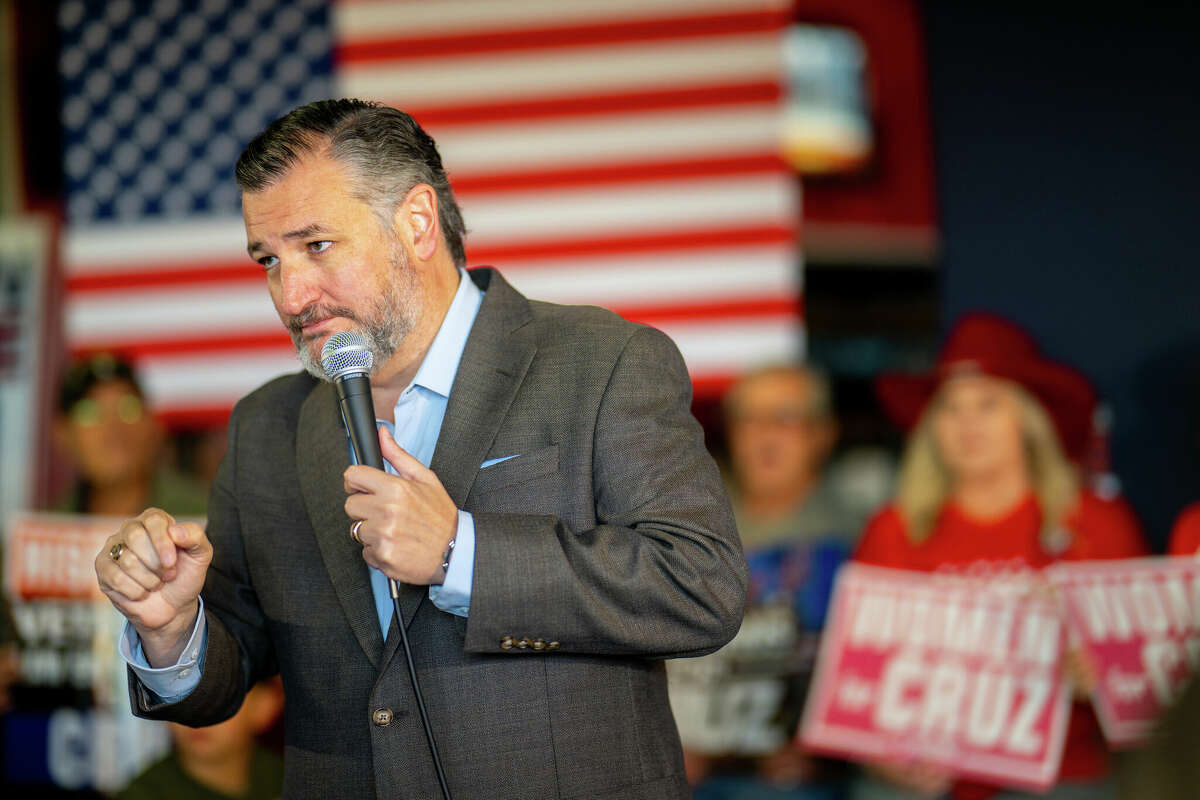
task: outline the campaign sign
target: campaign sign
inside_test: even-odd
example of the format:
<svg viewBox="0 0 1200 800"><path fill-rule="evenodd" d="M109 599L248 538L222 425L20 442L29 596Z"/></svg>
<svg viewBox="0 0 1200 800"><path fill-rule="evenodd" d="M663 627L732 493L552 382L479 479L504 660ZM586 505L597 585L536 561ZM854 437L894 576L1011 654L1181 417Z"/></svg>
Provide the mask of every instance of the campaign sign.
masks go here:
<svg viewBox="0 0 1200 800"><path fill-rule="evenodd" d="M746 551L751 578L745 615L737 636L721 650L700 658L675 659L668 663L670 701L685 749L709 755L766 756L786 746L796 729L800 708L815 659L819 629L823 623L837 569L847 555L847 545L836 539L822 539L811 542L791 542Z"/></svg>
<svg viewBox="0 0 1200 800"><path fill-rule="evenodd" d="M1009 577L986 579L947 574L903 571L851 563L841 569L802 723L801 741L808 749L862 761L918 761L989 783L1043 791L1054 783L1059 769L1068 720L1070 697L1061 674L1064 629L1051 596L1034 590L1031 578Z"/></svg>
<svg viewBox="0 0 1200 800"><path fill-rule="evenodd" d="M1098 683L1092 701L1107 739L1115 748L1137 745L1161 712L1167 707L1200 661L1200 625L1196 616L1200 608L1200 560L1189 556L1172 558L1150 558L1061 563L1047 571L1063 599L1068 627L1079 640L1098 669Z"/></svg>
<svg viewBox="0 0 1200 800"><path fill-rule="evenodd" d="M99 591L93 560L122 522L119 518L64 514L16 512L6 522L4 590L20 637L20 678L11 691L14 707L1 721L0 785L14 786L21 797L53 789L116 791L170 748L165 723L136 719L130 712L125 664L116 653L116 643L125 621Z"/></svg>

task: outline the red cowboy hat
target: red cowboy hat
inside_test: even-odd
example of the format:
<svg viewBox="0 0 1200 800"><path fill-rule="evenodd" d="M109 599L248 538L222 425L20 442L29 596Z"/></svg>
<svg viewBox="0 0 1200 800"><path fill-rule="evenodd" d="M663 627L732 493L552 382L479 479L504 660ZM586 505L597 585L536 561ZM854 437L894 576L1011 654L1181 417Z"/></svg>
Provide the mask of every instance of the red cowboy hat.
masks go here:
<svg viewBox="0 0 1200 800"><path fill-rule="evenodd" d="M963 316L951 331L941 350L934 371L926 374L884 374L876 380L876 390L885 411L895 424L906 430L915 426L930 399L946 378L964 371L975 371L1016 382L1032 393L1043 405L1055 424L1065 451L1073 458L1079 459L1086 450L1092 429L1092 417L1096 402L1095 393L1088 379L1072 368L1044 359L1031 336L1007 320L991 314L977 313Z"/></svg>

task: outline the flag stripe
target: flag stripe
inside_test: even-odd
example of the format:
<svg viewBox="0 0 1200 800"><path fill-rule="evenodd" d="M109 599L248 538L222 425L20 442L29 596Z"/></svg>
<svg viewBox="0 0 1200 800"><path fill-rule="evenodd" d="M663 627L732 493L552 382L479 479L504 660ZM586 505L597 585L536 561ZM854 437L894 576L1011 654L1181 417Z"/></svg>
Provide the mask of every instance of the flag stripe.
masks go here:
<svg viewBox="0 0 1200 800"><path fill-rule="evenodd" d="M341 45L334 50L337 61L343 65L359 63L402 62L447 56L458 57L483 53L503 53L571 49L602 44L646 44L673 40L778 30L788 19L784 11L772 9L755 9L738 12L597 22L591 24L536 26L506 31L502 36L492 30L429 36L382 36L364 33L363 37Z"/></svg>
<svg viewBox="0 0 1200 800"><path fill-rule="evenodd" d="M778 82L759 80L727 83L718 83L682 88L605 92L584 95L572 93L513 101L472 103L451 105L411 106L404 108L424 127L434 129L449 125L474 124L585 117L636 112L702 108L711 109L719 107L779 102L783 90Z"/></svg>
<svg viewBox="0 0 1200 800"><path fill-rule="evenodd" d="M539 53L472 55L452 59L426 59L416 62L341 65L339 83L347 96L398 101L401 108L491 102L542 97L548 95L697 87L715 83L780 81L781 50L778 31L760 33L710 36L660 43L651 49L640 43L610 44Z"/></svg>
<svg viewBox="0 0 1200 800"><path fill-rule="evenodd" d="M197 353L149 355L139 360L145 388L151 403L165 413L196 407L231 406L237 398L274 376L299 370L298 361L290 348L270 347L254 350L227 350L217 354ZM802 353L802 336L798 335L794 314L777 316L693 321L665 321L657 326L674 340L694 374L708 376L735 375L756 364L789 360Z"/></svg>
<svg viewBox="0 0 1200 800"><path fill-rule="evenodd" d="M276 352L290 354L293 349L291 340L275 318L272 331L258 332L247 330L234 334L156 339L141 335L130 338L127 342L116 340L77 345L72 351L72 356L79 357L102 350L117 349L125 356L139 359L177 355L211 356L236 351ZM793 319L802 314L800 298L790 296L719 302L691 305L679 304L625 307L612 306L614 311L629 320L657 327L675 323L714 320L761 319L773 316Z"/></svg>
<svg viewBox="0 0 1200 800"><path fill-rule="evenodd" d="M569 304L594 303L598 298L633 313L639 308L661 304L666 297L683 307L723 301L734 302L795 297L799 290L798 268L793 251L786 243L772 246L711 248L696 252L680 251L630 257L617 262L605 257L523 262L515 261L505 273L516 288L531 297ZM284 335L264 284L217 284L213 286L163 286L107 292L75 293L70 298L65 311L68 342L78 351L108 347L128 349L142 341L154 347L167 347L174 342L191 340L256 341L256 337ZM221 308L221 314L196 315L196 308Z"/></svg>
<svg viewBox="0 0 1200 800"><path fill-rule="evenodd" d="M540 121L536 126L524 122L434 127L432 131L453 181L463 176L527 170L541 171L556 168L587 166L614 166L635 161L692 159L697 160L778 150L779 109L776 103L760 102L733 107L725 106L603 115L583 120L569 118Z"/></svg>
<svg viewBox="0 0 1200 800"><path fill-rule="evenodd" d="M593 261L591 267L598 270L615 268L628 261L628 257L649 253L696 250L733 245L792 244L796 232L783 224L726 228L714 227L701 231L656 232L623 236L567 238L491 246L474 246L468 238L468 254L473 265L504 264L504 272L522 269L523 263L563 260L602 254L621 256L620 260ZM264 286L265 276L261 269L246 257L233 262L149 263L135 269L102 271L97 269L72 275L66 281L68 294L73 295L174 286L185 288L199 287L207 284Z"/></svg>
<svg viewBox="0 0 1200 800"><path fill-rule="evenodd" d="M669 179L779 174L784 161L775 151L755 154L720 156L704 159L651 160L614 165L569 167L540 171L522 170L456 177L453 184L456 195L468 203L474 195L513 190L600 186L614 184L627 185Z"/></svg>
<svg viewBox="0 0 1200 800"><path fill-rule="evenodd" d="M353 1L341 0L335 8L339 39L353 41L378 35L388 29L415 37L429 37L473 31L491 33L498 36L536 26L545 26L550 20L562 26L593 24L614 20L618 21L656 19L665 21L674 16L694 15L703 12L715 14L770 9L781 11L790 9L792 0L570 0L521 0L517 2L498 2L494 0L458 0L441 3L397 3L393 0Z"/></svg>

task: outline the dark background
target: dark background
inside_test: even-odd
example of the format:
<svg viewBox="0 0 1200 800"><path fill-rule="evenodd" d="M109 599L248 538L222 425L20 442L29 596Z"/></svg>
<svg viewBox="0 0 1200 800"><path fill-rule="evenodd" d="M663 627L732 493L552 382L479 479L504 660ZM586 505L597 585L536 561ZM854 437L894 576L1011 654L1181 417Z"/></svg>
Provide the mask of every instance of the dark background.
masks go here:
<svg viewBox="0 0 1200 800"><path fill-rule="evenodd" d="M1007 315L1031 331L1050 355L1075 365L1092 378L1115 412L1112 448L1115 469L1152 542L1162 547L1177 511L1200 496L1200 270L1195 262L1200 162L1200 14L1195 3L1046 3L937 0L923 4L941 232L940 305L942 328L965 311L984 308Z"/></svg>

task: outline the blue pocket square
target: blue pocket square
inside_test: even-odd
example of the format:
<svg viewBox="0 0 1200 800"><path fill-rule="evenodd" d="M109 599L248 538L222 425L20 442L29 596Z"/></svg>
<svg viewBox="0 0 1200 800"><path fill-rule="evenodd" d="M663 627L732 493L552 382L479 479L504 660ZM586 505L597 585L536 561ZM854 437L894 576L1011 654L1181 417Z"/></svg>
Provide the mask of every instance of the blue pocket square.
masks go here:
<svg viewBox="0 0 1200 800"><path fill-rule="evenodd" d="M487 460L482 463L480 469L484 469L499 463L518 457L518 453L513 455L490 459Z"/></svg>

